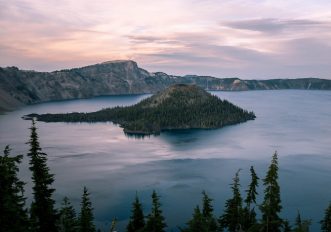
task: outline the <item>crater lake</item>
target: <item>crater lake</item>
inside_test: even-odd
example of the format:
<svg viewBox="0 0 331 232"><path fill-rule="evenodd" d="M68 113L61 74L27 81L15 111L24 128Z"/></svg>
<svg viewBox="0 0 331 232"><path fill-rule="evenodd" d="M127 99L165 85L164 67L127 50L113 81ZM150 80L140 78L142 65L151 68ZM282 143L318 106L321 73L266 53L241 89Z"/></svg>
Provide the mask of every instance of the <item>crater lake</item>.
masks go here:
<svg viewBox="0 0 331 232"><path fill-rule="evenodd" d="M277 151L279 155L279 178L283 210L281 215L293 221L299 210L303 219L312 219L311 231L320 231L319 223L331 197L331 91L278 90L273 91L221 92L210 92L256 114L255 120L233 126L210 130L186 130L165 132L160 135L141 138L127 137L121 128L111 123L51 123L37 122L41 146L48 155L48 164L55 175L55 196L58 206L64 196L69 197L78 212L83 186L87 187L91 193L97 227L105 231L109 230L111 219L117 218L119 231L124 231L131 211L131 205L137 191L146 215L150 212L152 190L156 190L161 197L162 208L168 226L167 231L177 231L177 226L183 226L191 217L194 207L201 203L202 193L204 189L213 200L216 216L219 217L227 199L231 197L230 185L235 172L241 168L240 180L243 197L249 183L249 169L253 164L259 177L264 178L273 153ZM134 104L151 95L127 95L125 96L109 96L86 99L51 102L26 106L18 110L0 115L0 142L2 149L8 144L12 147L12 154L24 154L24 159L20 167L20 177L27 183L25 187L29 205L31 198L31 175L26 155L29 148L26 143L29 138L31 121L22 120L21 116L34 113L92 112L102 108ZM262 181L260 180L258 204L262 202L263 190Z"/></svg>

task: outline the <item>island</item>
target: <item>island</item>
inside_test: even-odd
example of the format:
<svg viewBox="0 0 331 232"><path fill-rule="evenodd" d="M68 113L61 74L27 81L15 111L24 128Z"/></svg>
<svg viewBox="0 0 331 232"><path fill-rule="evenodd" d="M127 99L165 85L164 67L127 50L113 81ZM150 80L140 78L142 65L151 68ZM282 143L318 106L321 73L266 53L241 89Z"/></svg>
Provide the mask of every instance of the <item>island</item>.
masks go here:
<svg viewBox="0 0 331 232"><path fill-rule="evenodd" d="M76 112L61 114L30 114L23 117L25 119L30 120L34 118L39 121L48 122L112 122L121 126L127 134L147 135L154 134L159 134L163 131L169 130L188 129L214 129L245 122L256 118L255 114L239 107L226 100L222 100L201 88L195 85L177 84L165 89L152 96L147 98L132 106L119 106L112 108L103 109L99 111L88 113L80 113Z"/></svg>

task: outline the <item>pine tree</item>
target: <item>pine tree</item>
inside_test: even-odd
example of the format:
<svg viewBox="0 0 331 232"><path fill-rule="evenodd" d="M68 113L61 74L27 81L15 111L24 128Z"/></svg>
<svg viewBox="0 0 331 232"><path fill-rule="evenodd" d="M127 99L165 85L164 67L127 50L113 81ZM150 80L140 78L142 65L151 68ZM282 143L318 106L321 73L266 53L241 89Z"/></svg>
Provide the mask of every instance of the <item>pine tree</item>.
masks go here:
<svg viewBox="0 0 331 232"><path fill-rule="evenodd" d="M297 232L302 231L302 224L300 212L298 210L297 216L295 222L296 229L295 227L294 231L299 231Z"/></svg>
<svg viewBox="0 0 331 232"><path fill-rule="evenodd" d="M301 219L301 215L299 211L298 212L295 222L295 226L293 230L295 232L309 232L309 227L311 224L311 220L303 220Z"/></svg>
<svg viewBox="0 0 331 232"><path fill-rule="evenodd" d="M112 221L111 225L110 232L116 232L117 219L115 217Z"/></svg>
<svg viewBox="0 0 331 232"><path fill-rule="evenodd" d="M276 151L272 158L272 160L267 172L265 179L263 179L263 184L265 187L264 194L264 200L260 208L262 215L262 221L263 231L270 232L279 232L282 224L282 219L278 216L282 208L281 203L280 192L280 188L278 182L278 156Z"/></svg>
<svg viewBox="0 0 331 232"><path fill-rule="evenodd" d="M141 203L140 202L137 193L133 204L132 205L132 214L130 218L129 223L127 227L127 232L137 232L142 231L145 225L144 216Z"/></svg>
<svg viewBox="0 0 331 232"><path fill-rule="evenodd" d="M243 212L242 205L242 200L240 192L239 174L240 170L238 170L235 175L233 179L233 183L231 185L232 192L233 194L232 198L228 199L225 206L225 211L223 215L219 218L219 222L220 226L219 230L223 231L223 229L227 228L229 232L234 232L238 231L242 229Z"/></svg>
<svg viewBox="0 0 331 232"><path fill-rule="evenodd" d="M245 201L246 205L244 209L243 216L243 230L247 230L251 227L256 224L257 220L256 221L256 216L255 207L251 207L255 205L256 205L256 201L258 182L259 178L255 172L255 171L252 165L250 169L251 177L251 182L248 188L248 190L246 190L247 195Z"/></svg>
<svg viewBox="0 0 331 232"><path fill-rule="evenodd" d="M325 211L325 214L323 220L321 220L321 230L324 232L331 232L331 202L330 202L328 207Z"/></svg>
<svg viewBox="0 0 331 232"><path fill-rule="evenodd" d="M151 213L147 216L147 220L146 225L144 231L149 232L165 232L165 229L166 225L164 221L165 220L162 214L161 205L159 201L159 197L154 190L152 194L152 206Z"/></svg>
<svg viewBox="0 0 331 232"><path fill-rule="evenodd" d="M205 219L199 207L200 206L196 206L195 210L194 208L194 214L193 212L192 218L187 224L188 227L184 229L181 229L182 232L208 232L208 228L207 228L205 223Z"/></svg>
<svg viewBox="0 0 331 232"><path fill-rule="evenodd" d="M62 232L76 232L78 229L78 222L76 217L76 213L68 198L66 196L63 200L61 209L60 210L59 215L60 213L59 227L59 231Z"/></svg>
<svg viewBox="0 0 331 232"><path fill-rule="evenodd" d="M81 203L81 209L79 217L79 231L82 232L94 232L95 230L95 226L93 221L94 219L92 204L89 197L90 194L85 186L84 186L82 198Z"/></svg>
<svg viewBox="0 0 331 232"><path fill-rule="evenodd" d="M14 232L27 231L28 227L28 222L27 211L25 208L24 188L24 184L17 176L19 169L17 164L20 164L23 157L22 155L18 155L10 158L10 153L11 149L7 145L4 151L4 155L0 157L0 227L1 231Z"/></svg>
<svg viewBox="0 0 331 232"><path fill-rule="evenodd" d="M283 223L283 232L291 232L292 230L292 229L288 220L284 220Z"/></svg>
<svg viewBox="0 0 331 232"><path fill-rule="evenodd" d="M203 199L202 204L203 202L202 214L204 221L205 227L209 232L213 232L217 230L217 223L213 214L213 208L212 203L211 205L212 200L206 193L205 191L202 192L203 196Z"/></svg>
<svg viewBox="0 0 331 232"><path fill-rule="evenodd" d="M56 223L57 219L57 214L54 208L55 201L51 198L55 190L51 186L54 181L54 175L49 173L49 169L47 165L47 154L42 152L38 139L37 129L35 125L35 121L32 119L32 127L30 128L31 132L30 139L28 143L30 145L30 149L28 155L30 158L30 168L29 168L32 172L32 180L34 184L33 189L33 193L34 199L31 205L30 211L32 224L32 229L37 232L53 232L57 231Z"/></svg>

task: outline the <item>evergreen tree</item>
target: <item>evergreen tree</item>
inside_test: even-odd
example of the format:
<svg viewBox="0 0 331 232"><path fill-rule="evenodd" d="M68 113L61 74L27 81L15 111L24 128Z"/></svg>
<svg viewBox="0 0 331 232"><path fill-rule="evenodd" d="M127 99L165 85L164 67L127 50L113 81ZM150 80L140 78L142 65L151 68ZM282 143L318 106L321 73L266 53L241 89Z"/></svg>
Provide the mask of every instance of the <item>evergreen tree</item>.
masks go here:
<svg viewBox="0 0 331 232"><path fill-rule="evenodd" d="M94 232L95 230L95 226L93 222L94 218L92 204L89 196L90 194L85 186L84 186L82 198L81 203L81 210L79 216L79 231L82 232Z"/></svg>
<svg viewBox="0 0 331 232"><path fill-rule="evenodd" d="M311 220L302 220L301 217L299 210L295 221L295 228L292 230L295 232L309 232L309 227L311 224Z"/></svg>
<svg viewBox="0 0 331 232"><path fill-rule="evenodd" d="M321 220L321 230L324 232L331 232L331 202L330 202L328 207L325 211L325 214L323 220Z"/></svg>
<svg viewBox="0 0 331 232"><path fill-rule="evenodd" d="M54 181L54 175L49 173L49 169L47 165L47 154L42 152L38 139L37 129L35 125L35 121L32 119L32 127L30 128L31 132L30 139L28 143L30 147L28 155L30 158L30 169L32 172L32 180L34 184L33 189L33 193L34 199L31 205L30 214L31 212L32 230L39 232L53 232L57 231L56 223L57 219L56 211L54 208L55 201L52 199L52 195L55 190L51 186Z"/></svg>
<svg viewBox="0 0 331 232"><path fill-rule="evenodd" d="M300 212L298 210L297 216L295 221L295 225L296 227L294 231L302 231L302 224Z"/></svg>
<svg viewBox="0 0 331 232"><path fill-rule="evenodd" d="M265 179L263 179L263 184L265 187L264 194L264 200L260 208L262 215L262 221L263 231L270 232L279 232L282 224L282 219L278 216L282 208L281 204L280 193L280 188L278 182L278 156L276 151L272 158L272 160L267 172Z"/></svg>
<svg viewBox="0 0 331 232"><path fill-rule="evenodd" d="M164 221L165 220L162 214L161 205L159 201L159 197L154 190L152 194L152 206L151 213L147 216L147 220L146 225L144 231L149 232L165 232L165 229L166 225Z"/></svg>
<svg viewBox="0 0 331 232"><path fill-rule="evenodd" d="M78 222L76 217L76 213L68 198L66 196L63 200L61 209L60 210L59 231L62 232L76 232L78 229Z"/></svg>
<svg viewBox="0 0 331 232"><path fill-rule="evenodd" d="M205 227L209 232L213 232L217 230L217 223L213 214L213 208L212 203L211 205L212 200L206 193L205 191L202 192L203 196L203 205L202 214L204 221Z"/></svg>
<svg viewBox="0 0 331 232"><path fill-rule="evenodd" d="M184 229L181 229L182 232L208 232L208 228L206 226L205 219L199 207L200 206L196 206L195 210L194 208L194 214L193 212L192 218L187 224L188 227Z"/></svg>
<svg viewBox="0 0 331 232"><path fill-rule="evenodd" d="M288 220L284 220L283 223L283 232L291 232L292 230L292 229Z"/></svg>
<svg viewBox="0 0 331 232"><path fill-rule="evenodd" d="M248 188L248 190L246 190L247 195L245 201L246 205L244 209L243 216L243 230L247 230L251 227L256 224L257 220L256 219L256 215L255 208L251 206L257 205L256 204L256 200L258 183L259 178L255 172L255 171L252 165L250 169L251 177L251 182Z"/></svg>
<svg viewBox="0 0 331 232"><path fill-rule="evenodd" d="M242 200L240 192L239 174L240 170L238 170L235 175L233 179L233 183L231 185L232 192L233 194L232 198L227 200L225 207L225 211L223 215L219 218L219 222L220 226L219 230L223 231L223 230L227 228L229 232L234 232L238 231L242 229L243 212L242 205Z"/></svg>
<svg viewBox="0 0 331 232"><path fill-rule="evenodd" d="M27 231L28 227L28 221L27 212L25 208L25 199L23 195L24 191L24 184L17 176L19 169L17 164L20 164L23 157L22 155L18 155L10 158L10 150L9 146L5 146L4 155L0 157L0 227L1 231L14 232Z"/></svg>
<svg viewBox="0 0 331 232"><path fill-rule="evenodd" d="M140 202L137 193L133 204L132 205L132 214L130 218L129 223L127 227L127 232L137 232L142 231L145 225L144 216L141 203Z"/></svg>
<svg viewBox="0 0 331 232"><path fill-rule="evenodd" d="M115 217L112 221L111 225L110 232L116 232L116 228L117 220Z"/></svg>
<svg viewBox="0 0 331 232"><path fill-rule="evenodd" d="M182 232L199 232L197 231L204 232L216 232L217 230L217 223L213 213L212 199L210 198L209 197L205 191L202 192L203 195L202 202L202 213L198 205L194 210L194 212L191 220L187 222L188 227L184 229L181 229Z"/></svg>

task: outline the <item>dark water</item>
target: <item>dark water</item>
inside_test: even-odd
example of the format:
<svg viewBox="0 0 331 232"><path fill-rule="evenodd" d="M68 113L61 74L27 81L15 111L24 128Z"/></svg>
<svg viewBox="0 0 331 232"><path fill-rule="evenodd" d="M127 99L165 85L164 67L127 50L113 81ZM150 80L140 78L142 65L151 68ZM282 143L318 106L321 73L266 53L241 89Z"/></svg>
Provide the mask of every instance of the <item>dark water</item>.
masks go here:
<svg viewBox="0 0 331 232"><path fill-rule="evenodd" d="M78 211L82 188L85 184L91 191L97 225L108 231L109 221L115 216L119 221L119 231L123 231L130 212L131 203L137 190L143 203L146 214L150 209L150 196L153 188L160 194L164 212L170 231L188 220L196 204L200 203L201 191L205 190L214 200L215 212L218 217L223 209L225 200L230 197L229 185L235 172L241 167L241 181L243 193L249 181L249 167L254 164L259 176L263 178L274 150L279 152L281 195L284 208L282 212L283 216L293 220L299 209L303 218L311 218L313 222L312 231L319 231L319 223L331 197L331 91L304 91L286 90L282 91L212 92L217 95L256 113L257 119L238 125L215 130L194 130L162 133L160 136L141 139L128 138L123 134L122 129L109 123L79 124L37 122L42 147L49 157L49 163L51 170L56 176L55 186L57 190L54 198L59 200L65 196L71 198ZM122 96L100 97L91 99L54 102L29 106L5 115L0 115L0 144L4 148L5 144L11 144L14 153L26 153L29 147L24 143L28 140L30 121L20 120L21 116L31 113L86 111L94 111L101 108L119 105L130 105L142 99L146 96ZM30 172L25 158L20 175L27 183L27 195L31 194Z"/></svg>

